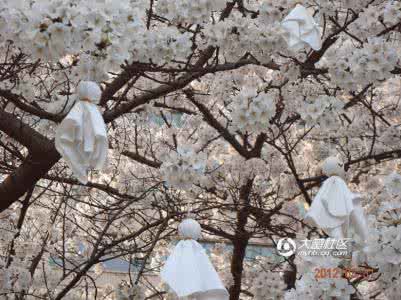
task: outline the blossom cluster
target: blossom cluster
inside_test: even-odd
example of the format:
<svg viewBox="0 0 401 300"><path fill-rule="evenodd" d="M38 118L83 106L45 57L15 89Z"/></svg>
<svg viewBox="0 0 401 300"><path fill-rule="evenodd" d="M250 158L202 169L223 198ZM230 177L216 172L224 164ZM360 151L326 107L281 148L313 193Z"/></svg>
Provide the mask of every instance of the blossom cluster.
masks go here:
<svg viewBox="0 0 401 300"><path fill-rule="evenodd" d="M254 299L260 300L267 299L277 299L281 297L285 288L285 284L281 275L280 272L264 271L259 272L255 279L253 280L253 284L250 290L254 296Z"/></svg>
<svg viewBox="0 0 401 300"><path fill-rule="evenodd" d="M154 31L144 31L137 34L135 43L133 43L131 48L133 52L132 55L133 60L148 63L150 62L156 64L161 65L165 63L170 62L174 59L185 60L190 55L192 43L190 33L180 33L176 27L164 27L156 32Z"/></svg>
<svg viewBox="0 0 401 300"><path fill-rule="evenodd" d="M171 152L163 159L163 163L160 169L163 178L167 186L182 189L189 189L192 185L192 184L200 181L205 171L207 157L206 153L195 153L193 148L188 146L179 146L176 152Z"/></svg>
<svg viewBox="0 0 401 300"><path fill-rule="evenodd" d="M393 71L398 62L399 58L397 52L391 44L382 38L369 38L368 43L366 43L360 48L353 50L351 55L349 55L350 49L352 47L349 41L344 42L342 51L339 51L344 54L340 58L338 54L336 54L337 59L328 61L329 68L329 72L334 82L340 87L351 90L360 85L364 86L369 83L372 83L392 77L391 71Z"/></svg>
<svg viewBox="0 0 401 300"><path fill-rule="evenodd" d="M333 257L311 256L298 256L296 259L297 267L300 271L301 275L300 279L296 281L295 288L290 290L285 293L285 300L317 299L331 299L331 297L341 297L338 299L345 299L355 292L355 290L345 278L338 277L316 278L315 273L316 268L337 268L341 262L341 260Z"/></svg>
<svg viewBox="0 0 401 300"><path fill-rule="evenodd" d="M133 286L129 286L125 284L121 284L115 291L116 296L116 300L144 300L146 297L144 291L144 290L141 286L137 285Z"/></svg>
<svg viewBox="0 0 401 300"><path fill-rule="evenodd" d="M384 11L383 12L383 21L387 24L391 26L401 21L401 3L398 1L389 1L385 7Z"/></svg>
<svg viewBox="0 0 401 300"><path fill-rule="evenodd" d="M401 175L394 171L392 173L388 175L385 179L385 186L388 192L395 196L401 196Z"/></svg>
<svg viewBox="0 0 401 300"><path fill-rule="evenodd" d="M399 276L401 275L399 267L401 260L401 225L386 225L381 227L372 229L367 245L364 250L367 255L369 265L379 269L380 275L378 278L378 282L385 291L385 294L389 293L391 294L400 287L397 287ZM388 299L397 299L391 297Z"/></svg>
<svg viewBox="0 0 401 300"><path fill-rule="evenodd" d="M209 22L212 16L212 13L221 11L226 5L226 1L222 0L206 0L194 1L176 0L172 1L168 0L162 0L157 2L156 13L178 23L183 22L195 24L201 24L205 22Z"/></svg>
<svg viewBox="0 0 401 300"><path fill-rule="evenodd" d="M83 52L90 52L96 61L92 65L99 73L104 69L114 70L126 61L138 61L146 63L152 62L158 64L175 59L183 60L190 54L192 44L188 33L182 33L175 27L161 27L156 31L147 31L144 15L145 9L141 9L141 2L129 1L112 2L108 0L97 1L95 6L84 1L62 0L49 2L37 1L31 5L17 1L3 0L4 4L0 14L0 40L12 40L22 49L32 54L34 58L56 62L68 55L79 55ZM64 5L70 6L67 10ZM108 78L98 78L103 80Z"/></svg>
<svg viewBox="0 0 401 300"><path fill-rule="evenodd" d="M263 92L258 93L256 89L244 88L240 92L233 100L233 111L231 112L234 129L244 132L262 132L267 130L270 126L270 122L273 118L276 112L276 104L273 97L267 93Z"/></svg>
<svg viewBox="0 0 401 300"><path fill-rule="evenodd" d="M311 126L318 125L322 128L326 130L334 129L338 126L339 120L338 115L344 106L344 103L335 97L323 95L318 97L312 101L306 102L303 108L300 112L302 119L306 122L307 126Z"/></svg>
<svg viewBox="0 0 401 300"><path fill-rule="evenodd" d="M243 17L241 14L235 13L230 18L220 22L206 24L205 28L203 32L205 37L205 43L202 48L208 45L219 46L221 52L227 60L232 61L240 59L242 53L251 52L259 61L269 63L276 54L276 52L286 48L283 36L284 32L278 20L266 26L265 18L261 17L254 19L247 17ZM258 39L258 43L254 43L255 39Z"/></svg>

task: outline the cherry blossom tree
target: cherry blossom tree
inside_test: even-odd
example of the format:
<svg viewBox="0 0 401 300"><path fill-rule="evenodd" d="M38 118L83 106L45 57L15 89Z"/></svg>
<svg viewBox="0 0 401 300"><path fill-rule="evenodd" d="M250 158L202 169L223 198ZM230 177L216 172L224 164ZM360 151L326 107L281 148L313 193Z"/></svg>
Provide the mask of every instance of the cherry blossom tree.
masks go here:
<svg viewBox="0 0 401 300"><path fill-rule="evenodd" d="M103 0L0 0L0 299L174 299L174 295L162 283L149 280L157 272L174 240L178 222L189 214L201 224L204 237L219 242L211 252L212 259L232 299L367 299L398 299L400 294L401 230L401 163L400 51L401 5L399 1L381 0L300 0L239 0L125 0L121 1ZM321 172L320 163L329 156L341 157L347 172L346 181L350 188L362 194L365 213L369 216L370 236L365 250L367 258L362 267L374 270L368 277L362 276L316 279L315 268L343 268L338 259L309 259L296 256L278 260L267 257L246 258L251 242L260 241L273 247L279 238L325 237L324 232L304 222L302 208L310 206L319 187L326 178ZM76 86L85 79L97 82L102 90L99 107L108 129L108 165L104 170L89 172L87 185L75 178L56 149L54 141L56 129L77 100ZM307 47L296 51L288 47L286 32L280 24L298 2L305 6L320 28L322 45L319 51ZM142 261L135 272L127 271L127 280L116 286L98 287L96 283L107 262L118 258L127 262Z"/></svg>

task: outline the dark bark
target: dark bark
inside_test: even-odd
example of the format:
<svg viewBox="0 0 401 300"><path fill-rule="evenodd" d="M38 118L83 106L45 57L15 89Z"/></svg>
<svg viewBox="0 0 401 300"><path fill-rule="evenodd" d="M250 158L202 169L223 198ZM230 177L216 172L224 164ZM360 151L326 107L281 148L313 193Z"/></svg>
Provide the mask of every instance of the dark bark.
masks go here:
<svg viewBox="0 0 401 300"><path fill-rule="evenodd" d="M60 156L54 147L54 143L17 118L17 117L9 113L0 110L0 130L17 141L28 149L29 153L21 165L0 184L0 212L8 208L11 204L15 202L34 186L38 180L45 176L46 174L60 158Z"/></svg>
<svg viewBox="0 0 401 300"><path fill-rule="evenodd" d="M249 179L245 185L241 187L239 198L239 207L237 214L237 222L234 239L232 240L233 244L233 254L231 262L231 271L233 278L233 285L229 288L230 296L230 300L239 300L241 292L243 269L243 265L246 254L246 249L251 235L247 232L246 227L248 220L250 212L250 195L252 188L253 183L253 179Z"/></svg>

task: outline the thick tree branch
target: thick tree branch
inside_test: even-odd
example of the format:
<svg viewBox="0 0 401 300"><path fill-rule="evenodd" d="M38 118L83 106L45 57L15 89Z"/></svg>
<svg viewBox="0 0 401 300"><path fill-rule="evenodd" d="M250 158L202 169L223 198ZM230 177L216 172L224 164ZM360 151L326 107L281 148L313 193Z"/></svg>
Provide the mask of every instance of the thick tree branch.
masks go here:
<svg viewBox="0 0 401 300"><path fill-rule="evenodd" d="M60 156L54 147L54 145L51 141L11 114L4 111L0 110L0 130L5 133L10 137L16 140L28 149L29 154L15 172L7 177L0 185L0 212L3 211L16 201L35 185L37 181L45 175L55 163L59 160Z"/></svg>
<svg viewBox="0 0 401 300"><path fill-rule="evenodd" d="M348 170L352 165L356 164L370 160L374 160L376 164L386 160L391 160L400 159L401 157L401 149L396 149L398 150L393 150L384 152L377 154L373 154L354 159L347 162L344 165L345 170ZM320 176L311 177L302 179L299 180L303 182L304 183L309 183L311 184L306 187L306 189L310 189L316 186L322 182L328 177L324 175L320 175Z"/></svg>
<svg viewBox="0 0 401 300"><path fill-rule="evenodd" d="M251 158L249 151L247 151L245 147L239 143L235 136L231 134L228 130L221 125L208 109L205 105L204 105L195 100L194 94L192 90L188 89L184 91L184 92L190 102L194 104L203 115L205 121L219 133L227 142L231 144L234 149L242 156L246 158Z"/></svg>
<svg viewBox="0 0 401 300"><path fill-rule="evenodd" d="M154 168L158 168L160 167L162 163L160 162L151 160L145 157L133 152L129 151L123 151L121 154L130 158L140 163Z"/></svg>
<svg viewBox="0 0 401 300"><path fill-rule="evenodd" d="M23 111L27 112L35 116L53 121L57 123L61 122L64 116L65 115L59 114L53 114L46 111L30 105L23 101L23 100L20 96L15 94L10 91L6 90L0 90L0 97L2 97L7 100L11 102L17 107Z"/></svg>
<svg viewBox="0 0 401 300"><path fill-rule="evenodd" d="M52 142L44 136L19 119L19 118L12 114L4 111L5 110L0 110L0 130L6 134L13 139L17 141L22 145L28 149L31 154L44 154L52 150Z"/></svg>

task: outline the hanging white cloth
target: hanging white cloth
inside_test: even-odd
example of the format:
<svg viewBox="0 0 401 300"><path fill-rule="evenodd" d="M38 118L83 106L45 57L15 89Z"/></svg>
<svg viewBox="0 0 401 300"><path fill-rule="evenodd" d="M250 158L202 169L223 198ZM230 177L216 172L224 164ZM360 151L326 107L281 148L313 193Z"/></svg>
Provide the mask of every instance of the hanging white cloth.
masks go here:
<svg viewBox="0 0 401 300"><path fill-rule="evenodd" d="M323 184L313 201L312 204L305 217L305 221L311 221L318 227L324 230L331 237L339 239L350 237L350 227L354 232L359 238L362 243L367 240L368 232L366 219L360 202L361 198L360 194L355 194L350 191L345 182L340 176L344 173L343 165L341 161L334 157L329 157L323 164L323 171L326 176L330 176Z"/></svg>
<svg viewBox="0 0 401 300"><path fill-rule="evenodd" d="M78 101L71 110L58 127L56 131L55 144L57 150L64 159L66 163L80 182L86 185L87 181L87 173L89 169L94 169L101 170L104 166L107 160L108 142L106 128L103 118L96 104L100 102L101 92L100 88L96 83L89 81L82 81L78 87Z"/></svg>
<svg viewBox="0 0 401 300"><path fill-rule="evenodd" d="M201 231L199 223L192 219L186 219L179 225L178 232L184 240L179 241L171 254L168 258L164 266L161 271L161 278L177 295L179 299L204 300L228 300L229 296L227 291L221 281L202 246L196 240L200 237Z"/></svg>
<svg viewBox="0 0 401 300"><path fill-rule="evenodd" d="M298 51L304 48L308 45L314 50L320 50L322 45L320 28L313 18L304 6L297 4L295 8L285 17L281 24L282 27L286 33L284 37L286 40L289 48L294 51Z"/></svg>

